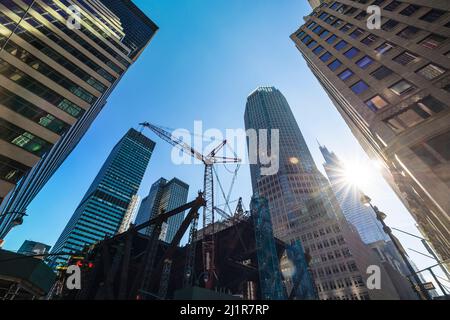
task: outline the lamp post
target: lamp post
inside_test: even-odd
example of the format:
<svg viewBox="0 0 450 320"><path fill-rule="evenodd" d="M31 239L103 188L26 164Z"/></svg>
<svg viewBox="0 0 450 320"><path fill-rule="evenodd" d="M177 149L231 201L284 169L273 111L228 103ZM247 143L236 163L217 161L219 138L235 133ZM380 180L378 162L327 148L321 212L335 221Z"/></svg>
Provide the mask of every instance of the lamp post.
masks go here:
<svg viewBox="0 0 450 320"><path fill-rule="evenodd" d="M25 216L29 216L24 212L17 212L13 211L11 212L7 212L1 215L0 214L0 218L3 222L3 218L7 215L15 214L19 215L14 219L10 222L11 226L10 229L20 225L23 224L23 217ZM0 237L0 247L3 245L4 239L1 239Z"/></svg>
<svg viewBox="0 0 450 320"><path fill-rule="evenodd" d="M414 290L418 293L419 298L422 300L432 300L428 292L423 285L423 284L408 259L404 251L398 242L398 240L394 237L390 228L385 224L384 220L387 216L386 214L380 211L377 207L372 205L371 198L364 194L361 194L361 201L364 205L372 208L376 214L376 217L380 222L383 228L383 231L387 234L399 253L407 267L410 273L410 275L408 278L410 281ZM414 284L411 280L410 277L413 277L419 288L419 290L415 290Z"/></svg>

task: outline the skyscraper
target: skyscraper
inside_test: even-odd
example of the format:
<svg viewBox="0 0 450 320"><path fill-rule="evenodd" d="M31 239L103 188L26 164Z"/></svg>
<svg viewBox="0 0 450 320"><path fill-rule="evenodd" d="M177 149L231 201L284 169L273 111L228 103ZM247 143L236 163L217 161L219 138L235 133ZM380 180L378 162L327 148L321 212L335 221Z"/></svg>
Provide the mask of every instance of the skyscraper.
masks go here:
<svg viewBox="0 0 450 320"><path fill-rule="evenodd" d="M174 178L169 181L163 178L159 178L152 186L147 197L143 199L137 215L136 217L135 224L141 224L147 221L151 218L163 212L167 212L186 204L189 190L189 185L178 179ZM160 236L160 239L166 242L170 243L178 230L184 219L184 212L183 212L169 218L167 222L163 224ZM150 226L148 229L144 229L142 232L147 234L151 232Z"/></svg>
<svg viewBox="0 0 450 320"><path fill-rule="evenodd" d="M53 253L69 253L78 252L86 246L102 240L107 236L111 236L117 233L132 199L136 195L152 154L155 144L152 140L131 128L115 146L105 162L54 246L52 250ZM67 260L65 256L55 259L56 263L63 263Z"/></svg>
<svg viewBox="0 0 450 320"><path fill-rule="evenodd" d="M17 253L27 255L42 255L47 254L50 250L51 246L41 243L29 240L25 240L17 252ZM43 256L42 259L44 258Z"/></svg>
<svg viewBox="0 0 450 320"><path fill-rule="evenodd" d="M134 62L159 28L149 19L129 0L73 0L12 1L0 1L0 240L4 238L33 199L78 143L106 103L108 97L123 75Z"/></svg>
<svg viewBox="0 0 450 320"><path fill-rule="evenodd" d="M336 197L338 203L346 220L354 226L358 232L363 242L371 248L379 257L383 261L390 263L393 268L405 276L409 275L408 269L405 263L397 251L389 236L385 233L381 224L376 218L376 214L372 208L362 205L361 198L362 193L358 186L350 183L344 178L346 169L344 164L334 153L329 151L325 146L319 146L325 161L324 168L327 174L332 189Z"/></svg>
<svg viewBox="0 0 450 320"><path fill-rule="evenodd" d="M447 0L426 1L413 0L405 1L380 0L370 1L359 1L339 0L315 9L303 26L291 36L311 70L323 87L361 145L372 159L383 165L383 175L413 216L422 232L430 241L442 260L450 259L450 110L449 106L450 96L450 21L449 4ZM366 11L369 5L378 5L381 9L381 28L369 29L367 25L369 16Z"/></svg>
<svg viewBox="0 0 450 320"><path fill-rule="evenodd" d="M325 146L320 146L320 150L325 160L324 167L332 188L344 215L348 222L352 224L357 229L360 236L364 243L369 244L380 240L385 241L389 240L389 238L383 230L381 223L376 219L376 215L372 208L364 206L361 200L361 192L357 186L345 180L345 166L334 153L329 151Z"/></svg>
<svg viewBox="0 0 450 320"><path fill-rule="evenodd" d="M288 103L280 91L272 87L259 87L247 97L245 116L245 129L255 129L279 130L279 155L271 155L279 160L279 172L271 175L261 175L262 164L251 165L251 176L254 193L267 199L275 236L288 243L301 242L305 251L312 255L310 266L320 299L394 299L399 298L390 280L382 275L382 290L370 290L366 287L367 271L368 265L381 265L380 261L361 240L358 233L344 218L326 178L318 171Z"/></svg>

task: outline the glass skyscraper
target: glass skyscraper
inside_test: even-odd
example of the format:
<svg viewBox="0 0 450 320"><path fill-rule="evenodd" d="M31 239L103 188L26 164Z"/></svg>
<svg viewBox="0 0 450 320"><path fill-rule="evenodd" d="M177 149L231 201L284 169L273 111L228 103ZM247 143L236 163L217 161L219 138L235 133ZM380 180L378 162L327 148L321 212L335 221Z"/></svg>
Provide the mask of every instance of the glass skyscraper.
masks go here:
<svg viewBox="0 0 450 320"><path fill-rule="evenodd" d="M189 185L182 181L176 178L174 178L169 181L163 178L159 178L152 186L147 197L142 200L135 222L136 225L142 224L162 212L167 212L186 204L189 190ZM183 212L169 218L163 225L160 236L160 240L170 243L181 225L183 221L185 213ZM149 234L152 229L148 228L141 231L144 233Z"/></svg>
<svg viewBox="0 0 450 320"><path fill-rule="evenodd" d="M159 28L129 0L1 0L0 5L0 240L4 238L33 199L78 143L106 103L108 97L126 71L135 61Z"/></svg>
<svg viewBox="0 0 450 320"><path fill-rule="evenodd" d="M344 215L348 222L349 222L356 228L364 243L369 244L380 240L385 241L389 240L389 238L383 230L381 223L376 219L376 215L372 208L364 206L361 202L361 192L357 186L350 184L344 179L345 166L334 153L329 151L325 146L320 146L320 150L325 160L324 167L333 190Z"/></svg>
<svg viewBox="0 0 450 320"><path fill-rule="evenodd" d="M127 133L115 146L69 221L53 248L51 253L71 253L80 251L87 245L91 245L109 236L115 235L119 230L128 208L139 188L153 151L155 143L147 137L131 128ZM64 263L68 258L64 256L54 259L57 263Z"/></svg>
<svg viewBox="0 0 450 320"><path fill-rule="evenodd" d="M271 157L279 159L279 172L269 175L261 175L262 163L251 165L251 176L254 194L267 199L272 222L274 235L284 241L293 244L299 240L305 251L311 255L311 271L320 299L397 299L398 295L389 277L382 275L382 290L370 290L366 287L367 271L368 265L381 265L381 261L361 240L355 228L345 220L327 180L317 169L298 125L287 101L280 91L273 87L259 87L248 96L245 113L245 129L255 129L279 130L279 155L275 154ZM260 134L259 139L265 138ZM385 274L383 267L381 272Z"/></svg>
<svg viewBox="0 0 450 320"><path fill-rule="evenodd" d="M373 0L361 1L340 0L322 4L305 18L305 22L291 37L304 59L363 148L371 159L381 164L384 177L414 217L420 229L443 261L450 259L450 49L450 8L448 0L423 1L419 0L398 1L388 0ZM367 25L370 16L366 10L371 4L381 8L381 23L379 28L369 29Z"/></svg>

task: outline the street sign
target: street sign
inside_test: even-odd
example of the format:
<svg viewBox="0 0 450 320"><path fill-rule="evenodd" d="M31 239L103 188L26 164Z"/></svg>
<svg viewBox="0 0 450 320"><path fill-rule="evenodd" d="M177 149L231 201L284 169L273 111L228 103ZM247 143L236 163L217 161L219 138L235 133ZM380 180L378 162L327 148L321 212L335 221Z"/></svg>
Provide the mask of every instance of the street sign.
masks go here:
<svg viewBox="0 0 450 320"><path fill-rule="evenodd" d="M425 282L427 283L423 283L423 285L424 289L429 290L434 290L435 288L434 284L431 282ZM419 285L416 285L415 287L417 291L420 291L420 289Z"/></svg>

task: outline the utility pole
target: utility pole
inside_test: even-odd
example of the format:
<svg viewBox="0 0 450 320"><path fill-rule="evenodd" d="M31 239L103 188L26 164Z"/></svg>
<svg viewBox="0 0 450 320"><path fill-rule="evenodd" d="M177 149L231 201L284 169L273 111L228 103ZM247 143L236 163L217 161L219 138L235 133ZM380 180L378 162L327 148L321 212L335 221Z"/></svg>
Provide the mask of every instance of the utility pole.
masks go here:
<svg viewBox="0 0 450 320"><path fill-rule="evenodd" d="M375 206L371 205L371 200L368 196L363 194L361 197L361 201L364 205L369 206L375 211L377 219L379 220L382 225L384 231L389 237L391 241L392 241L398 252L404 261L410 273L408 279L412 282L410 278L411 276L417 284L420 290L415 290L418 294L418 295L421 300L431 300L431 297L418 276L416 272L409 261L404 251L398 241L393 235L391 230L384 221L385 217L386 219L386 214L382 212ZM413 289L415 289L414 283L412 283Z"/></svg>

